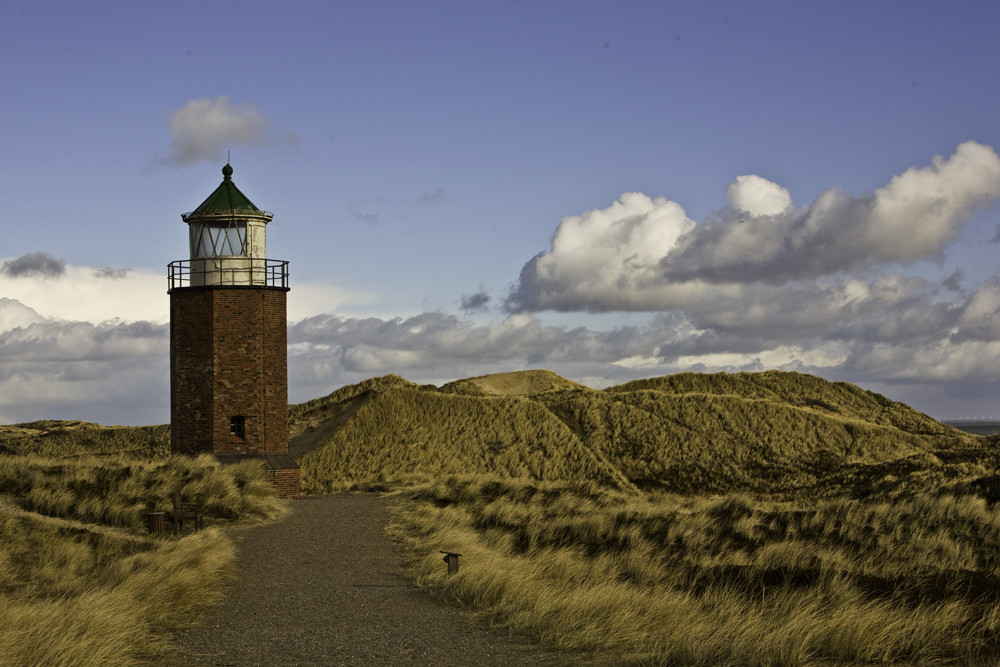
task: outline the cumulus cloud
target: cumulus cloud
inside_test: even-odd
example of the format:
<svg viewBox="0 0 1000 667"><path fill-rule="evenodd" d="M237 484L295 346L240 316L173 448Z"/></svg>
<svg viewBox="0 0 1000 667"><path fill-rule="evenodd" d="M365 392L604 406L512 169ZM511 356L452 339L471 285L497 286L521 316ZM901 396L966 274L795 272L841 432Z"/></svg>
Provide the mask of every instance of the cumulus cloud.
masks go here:
<svg viewBox="0 0 1000 667"><path fill-rule="evenodd" d="M634 376L631 370L613 363L619 359L654 351L658 337L655 333L624 328L602 331L544 325L538 318L528 315L512 315L498 322L479 324L443 312L427 312L415 316L384 319L323 315L305 319L289 326L289 371L291 400L303 400L327 393L337 386L385 373L398 373L414 381L438 383L458 378L519 369L545 367L575 378L592 377L605 384L614 379L626 379Z"/></svg>
<svg viewBox="0 0 1000 667"><path fill-rule="evenodd" d="M282 144L298 144L298 138L295 133L273 131L266 117L254 106L247 103L233 103L227 95L214 98L201 98L191 100L171 114L169 125L171 137L169 154L163 162L169 166L181 167L202 162L220 163L226 156L226 150L234 145L251 146L266 146Z"/></svg>
<svg viewBox="0 0 1000 667"><path fill-rule="evenodd" d="M726 188L726 196L731 206L735 209L746 213L752 216L773 216L784 212L790 208L792 204L789 192L784 188L759 176L753 175L741 175Z"/></svg>
<svg viewBox="0 0 1000 667"><path fill-rule="evenodd" d="M143 321L166 323L169 316L169 299L165 272L125 268L117 269L102 265L97 267L75 266L62 263L62 273L57 276L25 272L13 277L0 270L0 295L29 306L41 317L98 324L110 320L126 322ZM296 282L288 297L288 318L295 320L326 312L334 312L345 307L370 303L375 296L372 292L352 291L335 285L318 282ZM0 267L20 260L0 260Z"/></svg>
<svg viewBox="0 0 1000 667"><path fill-rule="evenodd" d="M289 397L294 402L315 398L340 386L385 373L398 373L416 382L439 384L456 378L529 368L547 368L594 387L680 371L797 370L862 384L939 416L955 416L959 406L984 404L1000 387L1000 274L975 286L959 270L938 281L904 274L905 263L941 254L974 210L1000 196L1000 158L988 147L970 142L926 167L908 169L872 193L855 197L834 188L798 208L785 188L753 174L739 177L725 190L729 205L698 224L674 201L628 192L610 206L563 219L553 235L551 249L529 260L506 300L507 318L487 323L436 311L404 317L355 317L333 314L349 303L370 303L375 297L325 285L295 285L289 296ZM162 423L168 419L167 294L162 273L132 270L128 280L109 280L125 270L70 266L42 252L0 262L0 420L17 421L40 418L80 418L109 423ZM552 326L530 311L647 311L636 325L599 330L583 326ZM459 302L467 314L481 312L491 301L482 286Z"/></svg>
<svg viewBox="0 0 1000 667"><path fill-rule="evenodd" d="M758 176L741 176L726 189L731 206L712 218L696 225L676 202L629 192L610 207L563 219L553 237L552 248L527 261L505 304L511 312L546 310L571 311L659 310L690 307L707 299L739 304L748 285L784 285L847 273L861 275L887 265L900 265L939 255L977 208L1000 198L1000 158L992 148L971 141L961 144L950 158L935 157L929 166L909 169L869 195L853 197L834 187L824 192L810 205L795 209L787 190Z"/></svg>
<svg viewBox="0 0 1000 667"><path fill-rule="evenodd" d="M327 315L305 319L290 326L290 372L297 401L328 393L333 387L383 373L397 373L417 382L439 382L461 377L528 368L547 368L592 386L604 386L633 378L691 370L736 372L773 369L796 370L881 388L896 400L908 401L907 387L925 383L921 399L927 401L926 384L938 382L939 396L953 385L988 383L1000 375L1000 298L1000 275L973 293L949 296L942 286L917 278L895 275L861 281L854 279L800 290L777 299L772 286L761 286L753 294L744 317L711 307L689 313L667 313L653 317L647 324L606 330L547 325L534 315L518 314L483 325L436 311L405 318L355 318ZM925 403L917 407L940 415L949 405Z"/></svg>
<svg viewBox="0 0 1000 667"><path fill-rule="evenodd" d="M108 423L143 424L165 423L169 418L169 299L163 272L65 265L63 275L25 274L13 277L0 272L0 360L0 424L45 418L78 419ZM352 292L329 285L301 282L289 294L288 317L294 321L349 304L366 303L372 295ZM117 279L127 272L128 280Z"/></svg>
<svg viewBox="0 0 1000 667"><path fill-rule="evenodd" d="M551 250L536 256L522 269L519 282L505 302L510 311L545 310L634 310L657 309L660 304L680 305L696 299L704 288L700 285L669 285L663 281L659 263L678 243L680 238L695 229L695 223L687 217L680 205L661 197L651 198L641 193L627 193L607 208L588 211L578 216L563 218L553 237Z"/></svg>
<svg viewBox="0 0 1000 667"><path fill-rule="evenodd" d="M14 299L4 297L0 297L0 333L14 329L21 328L44 321L45 319L34 310Z"/></svg>
<svg viewBox="0 0 1000 667"><path fill-rule="evenodd" d="M41 251L28 253L15 259L4 261L0 269L0 275L16 278L29 277L60 277L66 273L66 262L47 253Z"/></svg>

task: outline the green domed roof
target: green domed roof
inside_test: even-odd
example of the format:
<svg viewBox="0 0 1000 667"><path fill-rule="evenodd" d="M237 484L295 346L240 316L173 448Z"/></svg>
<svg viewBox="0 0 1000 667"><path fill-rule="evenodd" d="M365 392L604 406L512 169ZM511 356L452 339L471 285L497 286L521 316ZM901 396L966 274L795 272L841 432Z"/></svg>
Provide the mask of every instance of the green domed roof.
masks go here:
<svg viewBox="0 0 1000 667"><path fill-rule="evenodd" d="M224 180L194 211L182 215L182 219L187 221L191 218L206 217L213 217L221 215L229 216L241 212L265 216L269 218L273 215L257 208L235 185L232 180L233 168L227 163L222 169Z"/></svg>

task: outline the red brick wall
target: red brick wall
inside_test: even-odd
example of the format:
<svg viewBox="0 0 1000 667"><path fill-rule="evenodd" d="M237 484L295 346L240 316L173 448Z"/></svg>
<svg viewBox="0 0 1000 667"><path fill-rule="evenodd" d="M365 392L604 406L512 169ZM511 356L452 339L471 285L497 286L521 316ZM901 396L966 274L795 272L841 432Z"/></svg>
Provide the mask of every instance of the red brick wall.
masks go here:
<svg viewBox="0 0 1000 667"><path fill-rule="evenodd" d="M298 498L300 495L300 468L270 469L264 468L264 474L266 479L276 490L279 497L286 498Z"/></svg>
<svg viewBox="0 0 1000 667"><path fill-rule="evenodd" d="M260 287L175 288L171 293L171 446L174 453L262 454L287 452L288 438L287 413L287 355L286 290ZM231 416L245 416L245 438L240 442L230 432Z"/></svg>

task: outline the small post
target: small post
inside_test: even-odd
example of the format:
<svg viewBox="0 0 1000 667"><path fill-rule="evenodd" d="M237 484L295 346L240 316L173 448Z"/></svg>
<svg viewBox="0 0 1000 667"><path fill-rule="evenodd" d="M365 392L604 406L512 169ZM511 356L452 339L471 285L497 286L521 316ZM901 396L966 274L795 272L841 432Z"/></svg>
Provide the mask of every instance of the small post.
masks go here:
<svg viewBox="0 0 1000 667"><path fill-rule="evenodd" d="M165 512L149 511L144 514L147 518L147 522L149 533L155 537L165 537Z"/></svg>
<svg viewBox="0 0 1000 667"><path fill-rule="evenodd" d="M461 554L459 553L444 551L439 552L445 554L443 559L447 564L448 570L447 574L450 576L458 573L459 565L458 565Z"/></svg>

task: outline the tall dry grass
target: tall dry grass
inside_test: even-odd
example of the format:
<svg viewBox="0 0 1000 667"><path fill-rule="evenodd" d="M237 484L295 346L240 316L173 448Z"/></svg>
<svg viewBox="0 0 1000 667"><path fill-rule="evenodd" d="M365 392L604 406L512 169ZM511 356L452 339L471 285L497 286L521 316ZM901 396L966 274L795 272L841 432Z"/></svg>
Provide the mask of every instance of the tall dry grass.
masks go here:
<svg viewBox="0 0 1000 667"><path fill-rule="evenodd" d="M648 498L591 485L456 477L416 490L395 505L394 533L412 556L417 581L479 610L486 618L568 649L588 650L638 664L717 665L900 664L929 663L991 664L1000 657L1000 512L979 498L923 495L891 501L841 499L802 504L734 494L714 498L668 495ZM460 574L447 578L438 550L462 552Z"/></svg>
<svg viewBox="0 0 1000 667"><path fill-rule="evenodd" d="M36 456L0 456L0 665L132 665L154 658L165 648L169 631L198 621L205 609L219 598L232 573L234 546L215 525L266 520L280 511L281 505L256 464L222 467L210 457L140 460L121 455L106 457L51 458ZM210 528L181 538L153 539L147 535L143 517L151 502L156 509L168 510L174 491L205 506Z"/></svg>
<svg viewBox="0 0 1000 667"><path fill-rule="evenodd" d="M214 527L179 540L156 540L119 528L100 528L74 521L41 516L19 509L8 502L0 503L0 665L132 665L154 657L166 648L167 631L193 624L220 596L232 573L233 545Z"/></svg>
<svg viewBox="0 0 1000 667"><path fill-rule="evenodd" d="M172 494L179 491L186 501L202 503L207 515L217 520L263 520L275 514L279 505L274 492L263 478L259 465L253 462L224 466L207 454L195 458L176 456L164 459L142 460L123 455L105 457L87 456L72 458L58 458L35 456L0 456L0 493L15 497L24 508L46 515L78 519L85 522L127 527L137 531L143 527L143 514L151 509L162 511L172 510Z"/></svg>
<svg viewBox="0 0 1000 667"><path fill-rule="evenodd" d="M33 422L11 425L0 425L0 454L52 456L59 457L69 456L126 454L138 457L166 457L170 451L170 429L168 425L146 426L110 426L78 421L41 420Z"/></svg>

